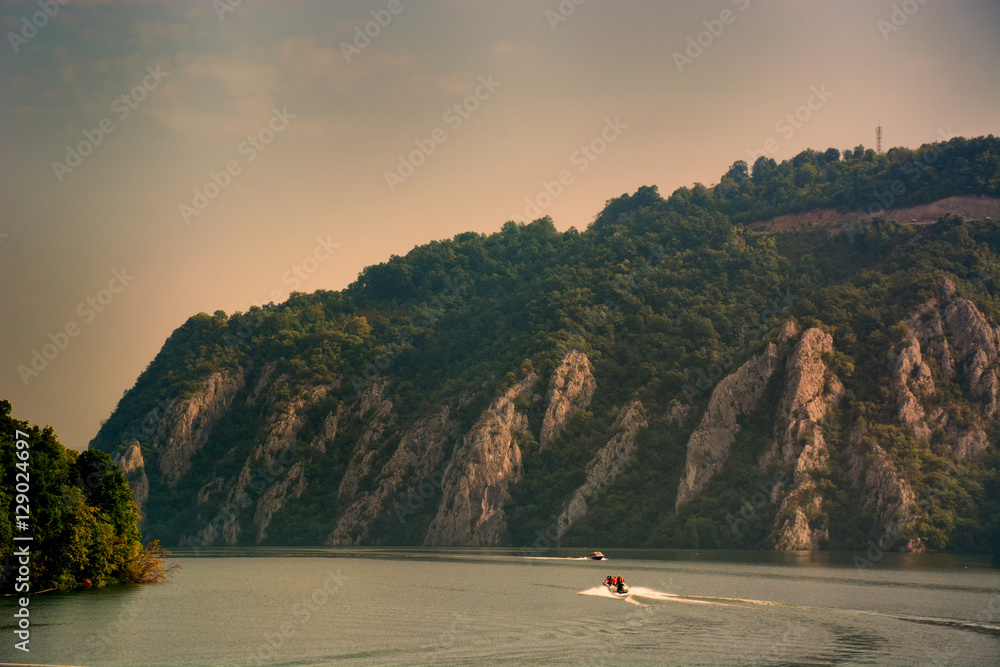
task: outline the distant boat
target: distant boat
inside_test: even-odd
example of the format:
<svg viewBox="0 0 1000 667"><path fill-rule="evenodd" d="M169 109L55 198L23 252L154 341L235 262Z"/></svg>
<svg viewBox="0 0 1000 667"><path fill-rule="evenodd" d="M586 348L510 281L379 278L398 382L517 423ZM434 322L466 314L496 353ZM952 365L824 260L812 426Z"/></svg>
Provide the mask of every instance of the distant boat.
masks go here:
<svg viewBox="0 0 1000 667"><path fill-rule="evenodd" d="M595 551L588 554L587 557L589 559L596 560L600 560L604 559L604 554L598 551Z"/></svg>

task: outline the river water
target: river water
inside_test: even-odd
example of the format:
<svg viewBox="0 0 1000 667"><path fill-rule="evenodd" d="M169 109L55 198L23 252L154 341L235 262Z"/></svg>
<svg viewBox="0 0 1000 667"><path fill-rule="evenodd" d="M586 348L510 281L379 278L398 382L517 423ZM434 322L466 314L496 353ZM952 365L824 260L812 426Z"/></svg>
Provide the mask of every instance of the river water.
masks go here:
<svg viewBox="0 0 1000 667"><path fill-rule="evenodd" d="M31 600L30 654L13 649L12 599L4 599L0 661L73 665L598 665L1000 665L1000 573L983 558L887 554L876 562L859 561L851 554L750 552L608 551L609 561L587 561L566 550L549 557L529 557L515 550L409 549L224 549L174 554L181 568L168 583L36 596ZM628 596L614 597L600 583L607 574L622 574L632 588Z"/></svg>

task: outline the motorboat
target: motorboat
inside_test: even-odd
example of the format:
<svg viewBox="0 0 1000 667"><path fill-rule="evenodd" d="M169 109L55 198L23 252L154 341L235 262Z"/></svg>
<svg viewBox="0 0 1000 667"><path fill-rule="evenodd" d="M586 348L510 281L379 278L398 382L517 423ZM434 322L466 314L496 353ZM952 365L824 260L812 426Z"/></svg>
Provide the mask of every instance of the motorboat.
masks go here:
<svg viewBox="0 0 1000 667"><path fill-rule="evenodd" d="M599 551L593 551L587 555L587 558L593 560L602 560L605 558L604 554Z"/></svg>
<svg viewBox="0 0 1000 667"><path fill-rule="evenodd" d="M628 593L629 589L628 585L623 582L619 583L621 584L607 583L605 584L608 588L611 593L623 595Z"/></svg>

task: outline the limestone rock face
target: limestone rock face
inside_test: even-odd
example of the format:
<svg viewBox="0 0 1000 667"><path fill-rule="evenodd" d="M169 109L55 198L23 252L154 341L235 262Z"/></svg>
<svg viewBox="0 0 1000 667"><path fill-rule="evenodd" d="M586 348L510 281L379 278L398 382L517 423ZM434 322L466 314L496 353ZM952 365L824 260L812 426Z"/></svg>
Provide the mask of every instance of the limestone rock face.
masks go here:
<svg viewBox="0 0 1000 667"><path fill-rule="evenodd" d="M378 475L376 488L372 492L361 494L343 513L326 541L328 545L359 545L368 535L368 528L382 513L390 509L390 504L400 505L416 495L427 495L441 484L449 445L458 433L457 425L450 419L450 408L446 407L439 412L421 419L406 431L392 457L383 467ZM410 513L405 511L396 512L400 520L405 521Z"/></svg>
<svg viewBox="0 0 1000 667"><path fill-rule="evenodd" d="M804 332L789 358L786 369L786 381L776 423L777 438L771 448L762 458L761 467L765 467L776 459L794 467L792 488L784 498L776 518L776 548L788 550L815 549L830 536L824 522L810 521L810 515L818 517L822 507L822 498L817 494L812 472L825 468L829 460L829 453L820 423L839 403L845 392L844 386L836 375L827 368L822 356L833 352L833 338L815 327Z"/></svg>
<svg viewBox="0 0 1000 667"><path fill-rule="evenodd" d="M533 372L499 397L485 410L457 448L444 474L443 495L437 512L428 529L424 544L430 546L492 546L504 544L509 540L506 516L503 507L510 497L509 488L523 477L521 453L514 436L528 433L528 419L515 405L516 399L529 397L539 376Z"/></svg>
<svg viewBox="0 0 1000 667"><path fill-rule="evenodd" d="M828 528L824 525L816 528L810 525L807 510L819 511L822 499L818 496L813 496L806 510L799 506L794 507L782 522L775 545L776 550L819 550L823 542L829 538ZM779 511L779 518L783 514Z"/></svg>
<svg viewBox="0 0 1000 667"><path fill-rule="evenodd" d="M882 448L868 436L867 430L863 424L858 424L852 430L848 439L848 462L847 473L853 484L862 487L866 498L865 509L874 512L876 529L881 530L891 546L908 551L924 551L919 539L907 541L902 540L902 532L916 521L917 516L916 495Z"/></svg>
<svg viewBox="0 0 1000 667"><path fill-rule="evenodd" d="M298 442L298 435L304 424L309 408L326 397L332 387L327 384L305 388L273 414L242 467L234 483L230 483L223 509L197 536L197 545L206 546L220 542L226 545L237 544L241 533L240 516L245 512L253 511L253 525L256 530L255 540L258 545L267 537L267 528L275 513L285 507L291 497L300 497L307 487L303 457L309 453L311 447ZM198 494L207 498L216 493L210 481Z"/></svg>
<svg viewBox="0 0 1000 667"><path fill-rule="evenodd" d="M988 446L983 422L1000 417L1000 378L997 373L1000 362L1000 326L993 326L971 301L957 296L954 284L945 279L940 298L932 299L915 310L904 322L908 332L889 375L889 385L898 405L897 420L919 439L929 439L937 429L942 429L955 457L961 460L975 460ZM942 394L937 385L936 376L944 383L956 382L965 398L981 406L980 416L973 419L971 425L954 419L946 402L941 406Z"/></svg>
<svg viewBox="0 0 1000 667"><path fill-rule="evenodd" d="M1000 389L996 368L1000 350L1000 326L992 326L980 311L968 300L960 298L948 303L943 312L943 318L947 326L954 352L956 364L963 368L970 392L984 403L984 413L987 418L995 418L1000 412L1000 403L997 396Z"/></svg>
<svg viewBox="0 0 1000 667"><path fill-rule="evenodd" d="M379 379L367 387L358 398L355 412L359 418L366 420L362 433L356 444L354 452L338 491L338 499L349 502L354 499L361 482L372 473L377 446L387 426L394 422L393 403L385 397L386 379Z"/></svg>
<svg viewBox="0 0 1000 667"><path fill-rule="evenodd" d="M667 407L667 418L678 426L683 427L687 422L693 408L690 404L682 403L679 399L675 398L670 401Z"/></svg>
<svg viewBox="0 0 1000 667"><path fill-rule="evenodd" d="M254 450L253 458L269 466L280 465L281 454L293 448L296 444L299 432L304 424L305 412L314 404L324 399L332 387L325 385L318 385L304 390L273 414L264 430L264 438Z"/></svg>
<svg viewBox="0 0 1000 667"><path fill-rule="evenodd" d="M808 456L803 462L808 469L822 466L826 463L817 459L825 456L825 443L818 425L830 410L836 406L844 395L845 389L838 377L827 369L821 355L833 353L833 341L831 336L817 328L811 328L803 333L787 362L785 387L780 404L776 426L776 440L761 462L761 466L765 467L774 460L780 460L788 464L794 464L801 454ZM803 448L811 450L807 455Z"/></svg>
<svg viewBox="0 0 1000 667"><path fill-rule="evenodd" d="M305 466L302 461L298 461L292 467L286 477L266 490L257 501L253 520L253 524L257 531L256 536L256 543L260 544L267 538L267 529L273 516L287 505L288 501L292 498L298 499L305 492L307 485L304 474Z"/></svg>
<svg viewBox="0 0 1000 667"><path fill-rule="evenodd" d="M687 445L687 457L678 492L675 508L692 499L722 467L726 460L739 428L737 420L741 415L751 412L757 405L772 375L779 366L781 358L784 354L789 340L796 332L794 325L787 321L777 332L776 341L769 342L764 351L747 361L731 374L720 381L713 391L708 407L699 425L692 434Z"/></svg>
<svg viewBox="0 0 1000 667"><path fill-rule="evenodd" d="M547 408L541 429L539 440L539 448L544 448L548 442L562 431L577 412L589 406L596 389L596 382L592 373L590 362L586 355L574 349L567 354L553 373L547 395Z"/></svg>
<svg viewBox="0 0 1000 667"><path fill-rule="evenodd" d="M616 432L609 442L600 449L588 464L586 470L586 481L571 494L556 522L556 531L557 539L561 538L574 522L586 514L588 503L594 499L624 471L636 450L635 436L639 430L648 426L646 410L641 402L637 400L621 410L613 427Z"/></svg>
<svg viewBox="0 0 1000 667"><path fill-rule="evenodd" d="M190 471L192 456L204 446L217 422L231 405L235 395L245 386L245 371L240 368L235 371L228 370L218 371L209 376L202 390L189 398L172 401L158 421L148 443L149 448L157 454L159 471L172 488L180 479Z"/></svg>
<svg viewBox="0 0 1000 667"><path fill-rule="evenodd" d="M981 454L985 451L989 444L987 435L983 429L975 426L974 428L961 436L957 441L952 451L955 458L958 460L970 461L978 459Z"/></svg>
<svg viewBox="0 0 1000 667"><path fill-rule="evenodd" d="M931 430L927 423L926 415L918 395L934 395L935 387L930 369L922 358L920 344L915 338L909 338L896 361L890 375L890 386L896 395L899 406L897 417L900 423L910 428L917 438L930 438Z"/></svg>
<svg viewBox="0 0 1000 667"><path fill-rule="evenodd" d="M145 465L139 442L134 440L128 447L115 457L115 463L121 468L122 472L132 491L133 499L141 514L149 493L149 482L145 470Z"/></svg>

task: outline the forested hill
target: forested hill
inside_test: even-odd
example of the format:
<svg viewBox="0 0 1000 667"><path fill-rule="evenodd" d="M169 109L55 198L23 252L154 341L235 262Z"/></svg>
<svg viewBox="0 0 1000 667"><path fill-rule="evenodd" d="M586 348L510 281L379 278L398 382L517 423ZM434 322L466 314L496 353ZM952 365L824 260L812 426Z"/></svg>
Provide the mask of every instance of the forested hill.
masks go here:
<svg viewBox="0 0 1000 667"><path fill-rule="evenodd" d="M991 136L906 149L805 152L788 161L736 162L716 187L681 188L664 200L653 186L611 200L585 231L558 232L548 217L524 225L508 222L495 234L464 233L367 268L348 289L303 294L244 313L197 314L175 331L90 444L119 459L145 516L144 532L169 544L371 544L707 547L806 549L851 548L986 551L995 540L1000 519L1000 379L1000 229L995 221L946 217L929 226L906 226L878 217L881 211L961 195L1000 198L1000 140ZM862 211L874 218L838 232L754 233L744 224L817 208Z"/></svg>

